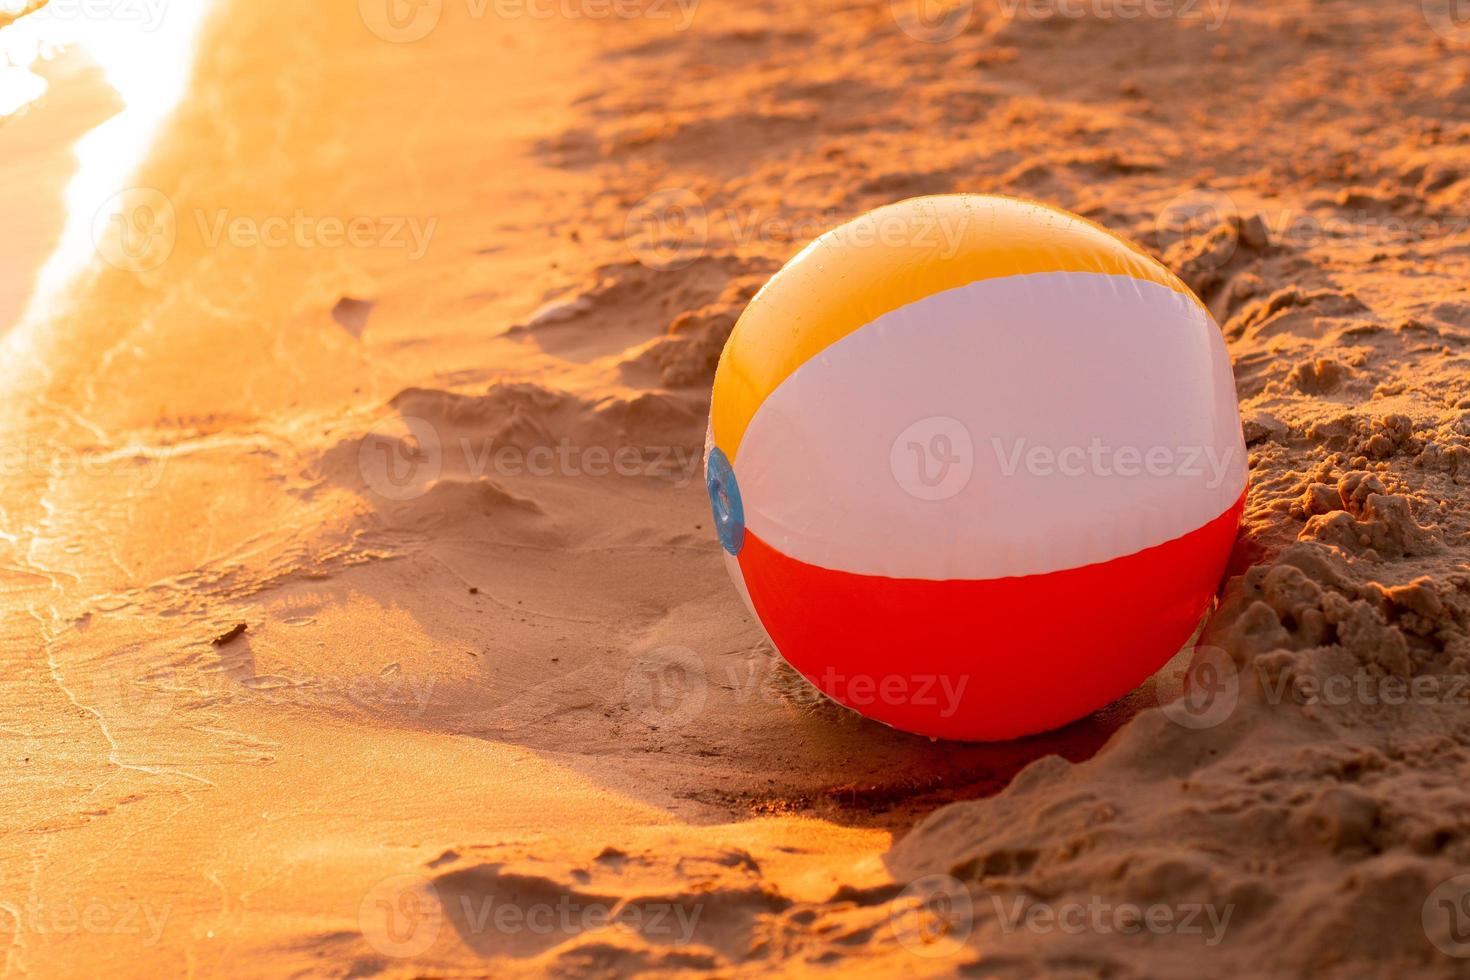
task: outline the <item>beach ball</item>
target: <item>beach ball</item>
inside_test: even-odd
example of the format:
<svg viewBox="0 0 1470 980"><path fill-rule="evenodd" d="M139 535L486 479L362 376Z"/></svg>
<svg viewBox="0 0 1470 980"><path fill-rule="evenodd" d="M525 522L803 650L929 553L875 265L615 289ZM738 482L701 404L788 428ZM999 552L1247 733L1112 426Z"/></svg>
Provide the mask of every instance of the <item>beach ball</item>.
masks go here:
<svg viewBox="0 0 1470 980"><path fill-rule="evenodd" d="M1248 469L1230 362L1218 325L1190 288L1149 255L1093 222L1039 203L991 196L949 195L911 199L874 210L819 237L779 270L745 308L722 352L713 387L705 476L724 559L737 589L781 656L831 699L905 732L965 740L1007 739L1051 729L1083 717L1134 689L1187 644L1220 585L1244 505Z"/></svg>

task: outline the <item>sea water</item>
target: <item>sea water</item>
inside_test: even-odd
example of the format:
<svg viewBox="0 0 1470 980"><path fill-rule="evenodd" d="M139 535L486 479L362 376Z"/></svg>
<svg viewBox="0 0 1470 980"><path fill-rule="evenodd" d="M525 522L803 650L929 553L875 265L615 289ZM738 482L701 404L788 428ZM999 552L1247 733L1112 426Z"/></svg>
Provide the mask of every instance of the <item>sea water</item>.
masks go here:
<svg viewBox="0 0 1470 980"><path fill-rule="evenodd" d="M122 191L145 156L158 129L186 91L198 30L211 5L210 0L0 0L0 200L6 203L0 221L11 234L6 250L6 282L0 284L0 335L14 325L44 319L55 297L80 272L99 259L93 236L96 216ZM45 177L63 166L72 175L57 194L48 194Z"/></svg>

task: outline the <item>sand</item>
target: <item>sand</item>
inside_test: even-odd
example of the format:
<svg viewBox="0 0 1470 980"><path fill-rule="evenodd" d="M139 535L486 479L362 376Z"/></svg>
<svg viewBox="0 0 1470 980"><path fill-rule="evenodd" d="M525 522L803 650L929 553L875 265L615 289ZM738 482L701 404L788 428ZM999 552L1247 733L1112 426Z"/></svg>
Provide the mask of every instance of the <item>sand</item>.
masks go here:
<svg viewBox="0 0 1470 980"><path fill-rule="evenodd" d="M1470 578L1463 488L1470 475L1467 49L1453 22L1425 16L1418 3L1230 3L1167 18L976 4L968 17L915 22L904 3L643 4L640 17L596 16L576 4L549 17L445 0L433 30L413 42L363 5L227 1L206 24L190 89L131 184L159 222L140 253L108 238L60 303L4 338L0 515L0 753L0 929L6 974L441 975L812 970L930 975L1454 975L1463 968L1470 762ZM932 742L875 726L823 700L777 659L726 579L699 472L713 362L744 302L805 240L867 208L908 196L951 191L1013 193L1071 208L1137 240L1186 278L1217 315L1231 350L1251 454L1252 490L1230 577L1199 642L1132 697L1060 732L992 747ZM0 127L0 172L13 188L12 134L49 111L45 99ZM53 237L44 201L11 203L10 207Z"/></svg>

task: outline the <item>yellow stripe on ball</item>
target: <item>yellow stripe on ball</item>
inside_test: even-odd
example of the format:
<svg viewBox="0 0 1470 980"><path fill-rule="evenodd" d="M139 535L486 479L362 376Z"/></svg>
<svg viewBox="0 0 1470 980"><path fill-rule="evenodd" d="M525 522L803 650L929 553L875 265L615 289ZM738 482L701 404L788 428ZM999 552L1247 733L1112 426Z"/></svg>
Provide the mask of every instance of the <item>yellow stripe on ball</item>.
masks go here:
<svg viewBox="0 0 1470 980"><path fill-rule="evenodd" d="M711 421L715 443L733 460L753 416L768 396L803 363L880 316L936 293L986 279L1055 271L1103 273L1153 282L1193 298L1187 286L1150 256L1093 222L1031 201L978 195L946 195L915 198L879 208L818 238L792 260L749 304L733 331L718 365Z"/></svg>

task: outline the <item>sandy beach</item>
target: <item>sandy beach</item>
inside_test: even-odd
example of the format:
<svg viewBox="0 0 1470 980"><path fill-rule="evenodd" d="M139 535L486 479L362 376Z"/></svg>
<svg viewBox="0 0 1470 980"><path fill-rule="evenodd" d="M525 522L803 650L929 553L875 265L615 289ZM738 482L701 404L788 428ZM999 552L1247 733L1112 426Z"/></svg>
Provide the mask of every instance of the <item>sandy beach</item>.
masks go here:
<svg viewBox="0 0 1470 980"><path fill-rule="evenodd" d="M1135 5L864 2L214 2L193 42L188 86L115 189L77 211L75 141L119 110L80 51L40 67L49 91L0 125L0 330L0 757L0 954L4 975L472 976L810 972L1008 976L1459 976L1470 949L1470 532L1470 27L1431 1ZM724 340L754 292L810 239L868 209L910 196L965 191L1041 199L1099 222L1158 256L1209 306L1229 346L1250 457L1250 494L1227 580L1198 640L1131 696L1062 730L1013 742L968 745L897 733L827 701L777 656L726 577L701 474L712 378ZM36 303L32 287L71 218L92 233L64 288Z"/></svg>

